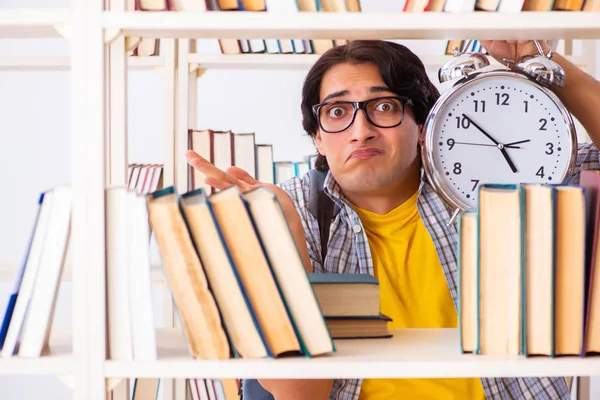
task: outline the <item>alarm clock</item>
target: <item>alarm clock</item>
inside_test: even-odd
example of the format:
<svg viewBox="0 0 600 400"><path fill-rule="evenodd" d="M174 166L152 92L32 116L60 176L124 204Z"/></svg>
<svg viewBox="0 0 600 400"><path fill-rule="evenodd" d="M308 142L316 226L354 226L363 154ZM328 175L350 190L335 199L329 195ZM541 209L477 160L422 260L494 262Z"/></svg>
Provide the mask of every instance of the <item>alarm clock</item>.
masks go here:
<svg viewBox="0 0 600 400"><path fill-rule="evenodd" d="M552 59L552 52L544 55L540 45L535 41L540 54L523 58L517 62L506 60L506 68L492 68L486 55L479 53L459 53L455 48L453 58L446 62L439 71L440 83L449 82L450 86L439 98L428 115L423 127L424 137L421 150L424 169L431 183L444 200L455 209L454 217L462 210L478 208L478 187L486 183L510 184L523 183L539 183L556 184L568 182L572 176L577 154L577 134L572 116L549 87L563 87L565 76L564 70Z"/></svg>

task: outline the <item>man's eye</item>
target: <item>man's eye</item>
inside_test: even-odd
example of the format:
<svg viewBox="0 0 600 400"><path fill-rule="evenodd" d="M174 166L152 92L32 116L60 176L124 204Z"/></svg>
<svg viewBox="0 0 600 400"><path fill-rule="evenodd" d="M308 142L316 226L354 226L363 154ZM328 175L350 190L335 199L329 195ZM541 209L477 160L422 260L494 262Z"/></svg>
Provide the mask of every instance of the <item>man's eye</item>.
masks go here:
<svg viewBox="0 0 600 400"><path fill-rule="evenodd" d="M346 111L344 108L340 107L333 107L328 110L328 116L332 117L337 118L343 117L346 113Z"/></svg>
<svg viewBox="0 0 600 400"><path fill-rule="evenodd" d="M389 102L381 102L383 103L379 103L376 108L377 111L386 112L390 112L395 110L395 106L393 103Z"/></svg>

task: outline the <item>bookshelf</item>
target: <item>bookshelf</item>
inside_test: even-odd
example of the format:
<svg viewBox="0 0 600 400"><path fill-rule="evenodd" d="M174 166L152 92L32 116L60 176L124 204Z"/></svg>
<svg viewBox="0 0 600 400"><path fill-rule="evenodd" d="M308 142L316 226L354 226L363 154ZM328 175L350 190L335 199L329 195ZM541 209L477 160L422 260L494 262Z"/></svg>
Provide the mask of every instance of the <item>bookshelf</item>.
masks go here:
<svg viewBox="0 0 600 400"><path fill-rule="evenodd" d="M316 61L320 55L306 54L242 54L238 55L206 54L191 53L189 56L190 69L214 69L251 70L255 69L282 70L308 70ZM443 64L453 57L449 55L424 55L421 58L426 68L433 70L439 69ZM570 61L578 65L586 65L586 60L584 56L569 56ZM502 64L494 61L492 65L498 67Z"/></svg>
<svg viewBox="0 0 600 400"><path fill-rule="evenodd" d="M0 38L60 37L66 32L71 44L71 57L0 59L0 69L71 69L71 152L72 186L75 190L71 244L73 251L73 330L65 335L53 332L54 353L37 359L0 359L0 374L68 374L73 376L73 398L79 400L104 400L107 378L154 377L181 378L197 376L208 377L370 377L553 376L572 375L589 376L600 375L600 358L498 358L460 354L457 330L396 331L393 340L336 341L338 351L334 356L309 359L199 361L188 358L182 334L175 328L161 330L158 335L159 359L154 362L125 362L106 359L104 219L104 186L111 184L124 184L127 166L126 89L126 69L165 67L165 81L170 100L166 102L164 186L175 184L182 190L187 173L182 149L187 147L187 127L195 124L195 75L190 72L212 68L306 69L314 62L315 56L256 55L230 56L189 54L190 38L246 38L259 37L298 38L459 39L463 38L498 39L600 39L600 13L559 12L506 14L487 13L465 14L422 13L400 14L363 14L307 13L278 15L267 13L208 13L103 11L103 0L71 0L71 10L0 10ZM123 35L172 39L161 57L126 59ZM447 59L441 56L425 60L427 65L440 64Z"/></svg>
<svg viewBox="0 0 600 400"><path fill-rule="evenodd" d="M103 24L105 28L120 29L123 34L153 37L198 38L289 38L326 39L330 38L363 39L519 39L534 37L540 39L586 39L597 38L599 12L557 12L487 13L403 13L399 14L357 13L314 13L304 12L289 14L238 12L233 13L207 12L201 13L165 12L141 13L116 12L103 14Z"/></svg>
<svg viewBox="0 0 600 400"><path fill-rule="evenodd" d="M68 9L5 9L0 11L0 38L57 38L62 37L64 32L70 21L70 14Z"/></svg>
<svg viewBox="0 0 600 400"><path fill-rule="evenodd" d="M69 71L71 63L69 56L5 56L0 58L0 71ZM165 58L161 56L132 56L128 57L128 67L135 70L159 69L165 65Z"/></svg>
<svg viewBox="0 0 600 400"><path fill-rule="evenodd" d="M159 361L141 363L106 361L105 368L107 377L125 377L134 376L148 378L154 377L185 378L201 377L210 378L252 378L257 376L276 379L283 378L337 378L341 376L349 378L444 377L464 377L475 376L498 377L559 376L586 375L600 373L600 364L592 358L565 357L559 359L539 358L493 357L459 353L458 333L456 329L414 329L410 330L390 330L395 337L387 339L336 340L337 352L332 356L316 357L312 359L298 358L256 360L246 359L236 359L221 361L194 361L189 358L180 332L176 330L158 330Z"/></svg>
<svg viewBox="0 0 600 400"><path fill-rule="evenodd" d="M0 358L0 375L69 375L73 373L73 361L71 344L72 340L70 332L62 332L53 332L50 343L50 350L48 354L39 358L21 358L17 357L5 358Z"/></svg>

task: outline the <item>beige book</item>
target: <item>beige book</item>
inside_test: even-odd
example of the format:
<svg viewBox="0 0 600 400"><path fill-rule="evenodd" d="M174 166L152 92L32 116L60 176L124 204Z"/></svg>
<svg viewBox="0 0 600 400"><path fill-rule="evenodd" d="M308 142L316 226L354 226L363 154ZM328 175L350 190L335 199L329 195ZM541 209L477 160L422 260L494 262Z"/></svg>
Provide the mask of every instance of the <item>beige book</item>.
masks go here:
<svg viewBox="0 0 600 400"><path fill-rule="evenodd" d="M218 309L207 282L202 266L179 208L178 200L173 187L169 187L153 194L148 200L148 210L151 226L155 233L163 264L163 269L175 304L178 312L190 352L193 357L201 359L225 359L230 357L230 349L226 334L223 329Z"/></svg>
<svg viewBox="0 0 600 400"><path fill-rule="evenodd" d="M583 10L584 0L555 0L554 7L553 5L553 10L562 11L579 11Z"/></svg>
<svg viewBox="0 0 600 400"><path fill-rule="evenodd" d="M301 338L309 354L313 356L328 353L334 350L332 341L314 292L309 281L303 262L282 210L273 192L262 186L247 192L243 195L260 237L275 278L279 285L282 295Z"/></svg>
<svg viewBox="0 0 600 400"><path fill-rule="evenodd" d="M209 197L216 219L230 253L265 336L269 347L275 356L288 352L300 352L300 345L295 333L290 319L255 230L240 191L237 187L232 186Z"/></svg>
<svg viewBox="0 0 600 400"><path fill-rule="evenodd" d="M222 315L225 326L231 338L232 344L236 351L244 358L261 358L267 356L267 351L254 323L251 310L246 302L243 289L238 282L234 271L236 267L230 262L227 248L221 239L219 229L209 207L208 201L204 191L192 191L183 195L181 201L182 208L190 229L192 236L214 296Z"/></svg>
<svg viewBox="0 0 600 400"><path fill-rule="evenodd" d="M520 350L521 262L521 234L520 195L518 187L504 188L492 185L485 185L480 189L479 210L480 225L479 229L480 317L480 353L492 355L517 355Z"/></svg>
<svg viewBox="0 0 600 400"><path fill-rule="evenodd" d="M556 276L555 299L555 355L579 355L582 349L583 324L584 312L584 291L585 231L584 196L582 188L574 186L558 186L556 194Z"/></svg>
<svg viewBox="0 0 600 400"><path fill-rule="evenodd" d="M477 349L477 277L477 213L473 212L464 212L460 218L460 244L459 273L460 279L459 283L460 303L461 346L463 352L475 352Z"/></svg>
<svg viewBox="0 0 600 400"><path fill-rule="evenodd" d="M527 354L552 356L553 351L552 333L554 328L553 323L553 311L554 259L553 250L554 244L553 187L548 185L526 184L523 188L525 199L525 208L524 212L525 224L524 232L525 268L525 306L526 342Z"/></svg>

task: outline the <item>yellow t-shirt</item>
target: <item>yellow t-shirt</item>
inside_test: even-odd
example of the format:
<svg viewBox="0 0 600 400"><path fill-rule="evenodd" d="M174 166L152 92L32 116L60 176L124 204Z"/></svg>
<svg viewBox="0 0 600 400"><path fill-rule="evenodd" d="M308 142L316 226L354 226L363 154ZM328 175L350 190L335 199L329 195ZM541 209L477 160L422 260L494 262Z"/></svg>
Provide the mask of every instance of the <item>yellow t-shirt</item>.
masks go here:
<svg viewBox="0 0 600 400"><path fill-rule="evenodd" d="M457 326L457 315L444 274L433 242L418 212L417 205L418 194L416 192L410 199L385 215L377 214L354 207L360 218L368 238L373 260L375 275L380 283L381 312L393 320L387 324L389 328L444 328ZM485 399L480 379L475 378L467 379L364 379L358 400L378 400L383 399L406 400L456 400L461 399L476 400Z"/></svg>

